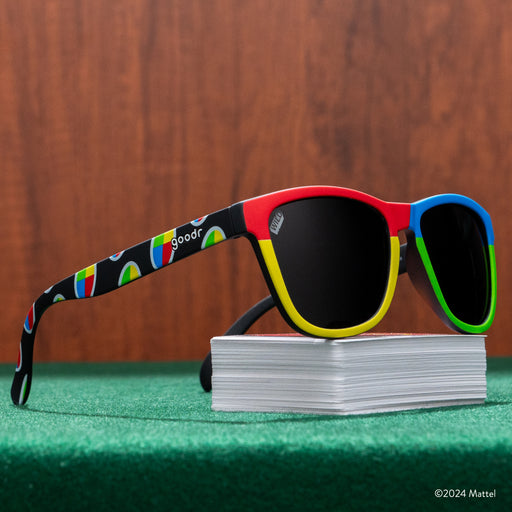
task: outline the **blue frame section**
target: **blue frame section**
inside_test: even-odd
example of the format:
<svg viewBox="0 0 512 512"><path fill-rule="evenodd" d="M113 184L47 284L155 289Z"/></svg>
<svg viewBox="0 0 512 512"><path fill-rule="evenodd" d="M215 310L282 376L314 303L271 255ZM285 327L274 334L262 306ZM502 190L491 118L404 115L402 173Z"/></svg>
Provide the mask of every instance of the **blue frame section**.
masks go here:
<svg viewBox="0 0 512 512"><path fill-rule="evenodd" d="M423 237L420 224L421 217L424 212L432 207L449 203L462 205L475 211L481 217L486 229L487 239L488 245L494 245L494 233L490 215L483 207L473 200L465 196L457 194L440 194L416 202L411 204L410 217L410 223L409 228L415 233L416 237Z"/></svg>

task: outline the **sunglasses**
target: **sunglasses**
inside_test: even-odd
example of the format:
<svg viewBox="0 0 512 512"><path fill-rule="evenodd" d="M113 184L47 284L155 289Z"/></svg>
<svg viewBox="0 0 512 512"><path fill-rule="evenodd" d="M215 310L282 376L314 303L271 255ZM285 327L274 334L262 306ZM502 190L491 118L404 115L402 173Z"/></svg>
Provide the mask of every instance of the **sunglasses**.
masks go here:
<svg viewBox="0 0 512 512"><path fill-rule="evenodd" d="M450 194L437 195L411 204L386 202L361 192L343 188L326 186L312 186L284 190L243 201L161 234L81 270L47 289L33 304L24 323L17 367L11 390L12 401L18 405L26 403L31 386L33 351L36 329L42 314L52 304L65 300L97 296L114 290L181 259L228 239L246 236L251 242L275 304L284 318L295 331L315 337L336 338L356 335L371 329L382 319L390 305L399 273L407 272L414 284L446 325L459 332L480 333L489 328L494 318L496 303L496 271L493 230L490 216L480 205L465 196ZM406 231L407 243L401 246L398 237L399 231Z"/></svg>

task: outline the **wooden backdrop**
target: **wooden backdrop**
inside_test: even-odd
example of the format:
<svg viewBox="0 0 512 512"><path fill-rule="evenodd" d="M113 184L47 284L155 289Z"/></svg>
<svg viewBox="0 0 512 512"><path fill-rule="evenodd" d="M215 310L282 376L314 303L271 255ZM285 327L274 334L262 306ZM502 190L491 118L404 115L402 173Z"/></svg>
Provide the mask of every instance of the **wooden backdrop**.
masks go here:
<svg viewBox="0 0 512 512"><path fill-rule="evenodd" d="M512 238L511 194L512 146L512 3L507 0L279 0L45 0L0 0L0 361L15 362L24 318L33 300L51 284L100 259L171 228L245 198L283 188L308 184L331 184L359 189L387 200L412 201L437 193L456 192L471 196L485 206L493 217L496 234L499 298L496 320L488 335L488 352L495 355L512 355L510 242ZM267 293L249 243L242 239L217 246L104 297L60 304L47 311L38 332L35 360L111 360L200 359L208 350L210 337L222 333L243 311ZM415 291L406 276L401 278L392 308L379 330L448 332ZM287 327L275 312L254 329L263 332L286 331Z"/></svg>

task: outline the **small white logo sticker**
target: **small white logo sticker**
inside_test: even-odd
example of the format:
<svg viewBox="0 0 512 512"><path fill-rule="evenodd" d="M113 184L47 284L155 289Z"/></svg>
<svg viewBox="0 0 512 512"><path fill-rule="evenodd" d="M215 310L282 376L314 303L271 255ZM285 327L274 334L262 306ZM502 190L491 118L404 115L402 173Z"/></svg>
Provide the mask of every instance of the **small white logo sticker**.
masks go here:
<svg viewBox="0 0 512 512"><path fill-rule="evenodd" d="M284 215L281 211L277 211L274 216L273 218L270 226L270 230L273 234L278 235L284 221Z"/></svg>

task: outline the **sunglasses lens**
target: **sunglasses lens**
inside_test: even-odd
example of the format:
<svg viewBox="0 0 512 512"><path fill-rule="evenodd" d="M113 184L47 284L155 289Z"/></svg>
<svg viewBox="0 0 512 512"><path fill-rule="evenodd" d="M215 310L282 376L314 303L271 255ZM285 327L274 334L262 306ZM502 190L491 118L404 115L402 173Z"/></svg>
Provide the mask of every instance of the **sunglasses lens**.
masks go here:
<svg viewBox="0 0 512 512"><path fill-rule="evenodd" d="M352 327L368 321L378 311L386 292L390 265L390 239L387 223L382 214L370 205L349 198L319 197L299 200L282 205L273 211L269 220L271 239L286 288L296 309L305 320L321 328L334 329Z"/></svg>
<svg viewBox="0 0 512 512"><path fill-rule="evenodd" d="M491 285L488 247L485 227L479 215L467 207L455 204L446 204L434 207L424 212L421 218L421 229L425 245L441 290L451 312L460 320L472 325L481 325L489 314Z"/></svg>

